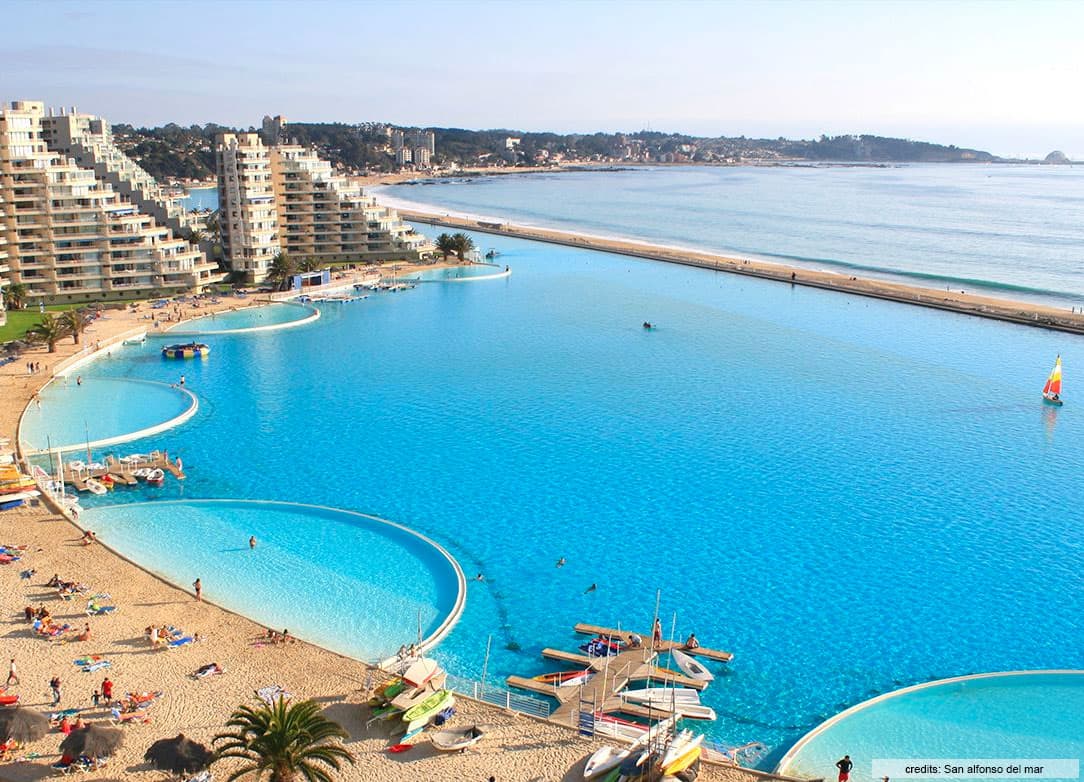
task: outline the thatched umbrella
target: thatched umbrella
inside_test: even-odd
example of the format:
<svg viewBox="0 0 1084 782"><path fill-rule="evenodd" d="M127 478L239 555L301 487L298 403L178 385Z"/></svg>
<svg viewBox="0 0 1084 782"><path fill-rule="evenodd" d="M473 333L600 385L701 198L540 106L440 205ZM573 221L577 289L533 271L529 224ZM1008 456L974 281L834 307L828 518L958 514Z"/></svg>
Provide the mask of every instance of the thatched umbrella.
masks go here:
<svg viewBox="0 0 1084 782"><path fill-rule="evenodd" d="M95 759L112 755L123 742L124 734L120 729L103 727L93 724L74 731L63 740L60 746L61 753L72 757L78 757L84 755Z"/></svg>
<svg viewBox="0 0 1084 782"><path fill-rule="evenodd" d="M13 739L20 743L26 743L40 739L49 731L50 726L48 718L39 712L23 707L17 707L0 711L0 738Z"/></svg>
<svg viewBox="0 0 1084 782"><path fill-rule="evenodd" d="M153 764L155 768L181 774L195 773L207 767L213 756L213 752L204 745L189 739L181 733L174 738L158 740L145 752L144 759Z"/></svg>

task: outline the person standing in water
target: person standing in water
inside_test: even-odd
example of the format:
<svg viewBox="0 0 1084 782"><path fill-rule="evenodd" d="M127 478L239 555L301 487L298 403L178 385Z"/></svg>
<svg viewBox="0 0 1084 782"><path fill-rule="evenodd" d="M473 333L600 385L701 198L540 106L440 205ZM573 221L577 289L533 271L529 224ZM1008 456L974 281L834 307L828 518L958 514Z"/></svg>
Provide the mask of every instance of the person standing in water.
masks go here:
<svg viewBox="0 0 1084 782"><path fill-rule="evenodd" d="M256 540L255 536L250 536L249 542L250 550L255 549L256 545Z"/></svg>
<svg viewBox="0 0 1084 782"><path fill-rule="evenodd" d="M193 583L193 587L195 592L195 595L197 602L202 602L202 586L201 579L197 578Z"/></svg>
<svg viewBox="0 0 1084 782"><path fill-rule="evenodd" d="M835 764L839 771L838 778L838 782L848 782L850 772L853 766L853 763L848 755L846 755Z"/></svg>

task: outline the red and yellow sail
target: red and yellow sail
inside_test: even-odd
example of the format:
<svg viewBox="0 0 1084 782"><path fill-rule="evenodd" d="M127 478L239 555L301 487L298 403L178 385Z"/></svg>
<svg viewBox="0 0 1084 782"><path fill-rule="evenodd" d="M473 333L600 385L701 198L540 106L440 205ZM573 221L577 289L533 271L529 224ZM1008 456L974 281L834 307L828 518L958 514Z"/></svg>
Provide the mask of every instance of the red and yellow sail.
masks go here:
<svg viewBox="0 0 1084 782"><path fill-rule="evenodd" d="M1056 360L1055 365L1050 374L1043 389L1043 396L1060 396L1062 383L1062 364L1060 354Z"/></svg>

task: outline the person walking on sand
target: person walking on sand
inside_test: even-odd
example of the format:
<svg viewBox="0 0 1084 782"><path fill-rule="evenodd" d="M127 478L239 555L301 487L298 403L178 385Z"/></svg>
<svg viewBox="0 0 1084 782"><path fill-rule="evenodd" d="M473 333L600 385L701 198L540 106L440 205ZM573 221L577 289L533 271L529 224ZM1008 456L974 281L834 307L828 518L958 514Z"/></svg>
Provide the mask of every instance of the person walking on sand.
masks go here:
<svg viewBox="0 0 1084 782"><path fill-rule="evenodd" d="M51 679L49 684L53 699L53 705L59 704L61 700L61 679L55 676Z"/></svg>
<svg viewBox="0 0 1084 782"><path fill-rule="evenodd" d="M113 683L107 676L103 681L101 687L101 697L105 700L107 704L111 702L113 697Z"/></svg>
<svg viewBox="0 0 1084 782"><path fill-rule="evenodd" d="M202 586L201 579L197 578L193 583L193 587L195 592L195 595L197 602L202 602Z"/></svg>
<svg viewBox="0 0 1084 782"><path fill-rule="evenodd" d="M847 754L834 765L839 769L838 782L848 782L853 763Z"/></svg>
<svg viewBox="0 0 1084 782"><path fill-rule="evenodd" d="M9 671L6 683L7 688L13 685L17 685L20 683L18 678L15 658L10 658Z"/></svg>

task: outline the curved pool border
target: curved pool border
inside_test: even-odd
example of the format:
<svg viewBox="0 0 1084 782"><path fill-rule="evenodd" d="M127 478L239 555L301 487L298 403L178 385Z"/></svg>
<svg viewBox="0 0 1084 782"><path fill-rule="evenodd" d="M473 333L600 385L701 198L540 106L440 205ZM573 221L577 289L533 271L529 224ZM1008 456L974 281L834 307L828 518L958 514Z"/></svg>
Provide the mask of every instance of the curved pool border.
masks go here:
<svg viewBox="0 0 1084 782"><path fill-rule="evenodd" d="M181 499L149 501L134 503L117 503L90 508L86 511L103 510L119 507L127 508L148 506L227 503L246 505L291 507L322 511L356 517L394 528L421 541L437 551L451 566L457 582L457 594L451 609L433 633L426 637L416 646L421 651L429 651L447 636L458 622L465 608L467 593L467 582L461 566L448 550L431 538L402 524L377 516L347 509L309 503L239 498L186 498ZM123 559L164 582L184 592L190 591L110 547L110 551ZM217 604L222 609L239 616L245 615ZM351 656L332 650L327 650L345 657ZM372 663L372 660L360 660L365 663ZM256 621L246 616L249 621ZM319 644L312 644L325 648Z"/></svg>
<svg viewBox="0 0 1084 782"><path fill-rule="evenodd" d="M191 324L196 321L210 318L219 313L212 313L177 323L165 329L160 333L175 336L204 336L208 337L227 336L282 330L306 325L318 320L321 316L320 309L299 303L290 301L275 301L241 308L237 312L280 304L304 308L310 311L308 316L297 320L287 321L282 323L233 329L209 331L194 329L187 329L181 330L179 327Z"/></svg>
<svg viewBox="0 0 1084 782"><path fill-rule="evenodd" d="M1038 669L1034 670L1019 670L965 675L936 680L913 685L879 695L850 707L821 723L800 738L784 755L772 772L781 775L790 775L787 768L806 745L815 738L844 720L881 702L900 696L912 694L919 691L956 683L985 679L1040 675L1065 675L1084 676L1084 669Z"/></svg>
<svg viewBox="0 0 1084 782"><path fill-rule="evenodd" d="M429 284L430 283L454 283L492 280L505 278L511 276L511 269L507 268L503 270L500 269L500 265L488 263L474 263L470 266L490 266L499 270L494 273L481 275L475 275L463 277L457 277L441 279L429 279L417 278L417 282ZM445 268L455 268L453 265Z"/></svg>
<svg viewBox="0 0 1084 782"><path fill-rule="evenodd" d="M177 427L192 418L199 411L199 400L191 391L182 387L171 388L189 397L190 405L185 411L171 419L136 431L101 439L80 443L60 445L44 449L31 447L29 443L22 439L24 417L29 411L33 400L29 401L21 413L17 429L21 444L26 446L23 450L24 456L44 455L53 452L65 453L86 449L100 448L141 439ZM99 378L110 382L138 383L157 386L169 387L167 383L136 378ZM44 386L43 390L54 382L54 378Z"/></svg>

